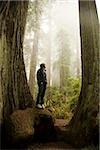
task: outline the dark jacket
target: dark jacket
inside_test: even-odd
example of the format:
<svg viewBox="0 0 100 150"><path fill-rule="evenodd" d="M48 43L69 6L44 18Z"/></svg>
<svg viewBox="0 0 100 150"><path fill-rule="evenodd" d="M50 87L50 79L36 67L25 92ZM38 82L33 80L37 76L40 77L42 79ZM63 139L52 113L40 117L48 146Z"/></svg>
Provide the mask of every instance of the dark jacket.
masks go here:
<svg viewBox="0 0 100 150"><path fill-rule="evenodd" d="M47 83L46 72L44 70L40 68L37 72L37 80L38 84L45 83L46 84Z"/></svg>

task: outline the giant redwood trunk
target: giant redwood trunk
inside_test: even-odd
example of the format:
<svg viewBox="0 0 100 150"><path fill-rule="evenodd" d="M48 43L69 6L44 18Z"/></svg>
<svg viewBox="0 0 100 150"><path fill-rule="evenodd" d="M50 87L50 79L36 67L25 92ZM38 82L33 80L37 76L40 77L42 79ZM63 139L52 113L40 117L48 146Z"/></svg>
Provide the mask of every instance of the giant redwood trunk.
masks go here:
<svg viewBox="0 0 100 150"><path fill-rule="evenodd" d="M80 24L81 34L80 32L81 38L81 45L82 51L81 49L82 57L82 87L79 99L79 102L75 113L70 123L71 127L71 138L72 138L75 145L81 146L85 144L98 143L98 139L99 139L98 135L99 133L98 129L99 125L98 117L99 109L98 107L99 103L99 25L96 8L95 1L93 0L92 2L91 0L83 1L80 0L79 7L80 5Z"/></svg>
<svg viewBox="0 0 100 150"><path fill-rule="evenodd" d="M18 109L22 109L28 106L31 106L32 102L32 96L31 96L27 82L26 76L24 63L23 56L23 45L24 31L26 22L26 18L28 5L28 1L1 1L0 4L0 102L2 102L3 106L3 117L7 117L7 115L11 114L14 110Z"/></svg>

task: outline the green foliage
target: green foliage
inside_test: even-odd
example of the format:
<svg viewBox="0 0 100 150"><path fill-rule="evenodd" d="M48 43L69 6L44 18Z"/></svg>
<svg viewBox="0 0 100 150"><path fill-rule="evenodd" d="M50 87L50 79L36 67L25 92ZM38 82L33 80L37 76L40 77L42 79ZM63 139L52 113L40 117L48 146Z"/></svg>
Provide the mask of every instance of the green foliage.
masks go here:
<svg viewBox="0 0 100 150"><path fill-rule="evenodd" d="M74 111L75 107L76 107L78 98L80 93L80 90L81 86L80 88L81 84L81 79L79 78L71 78L73 77L67 79L67 81L66 91L67 91L69 102L70 100L70 107L71 111Z"/></svg>
<svg viewBox="0 0 100 150"><path fill-rule="evenodd" d="M49 107L49 109L51 109L53 113L56 118L65 119L70 119L72 116L74 110L77 104L78 96L79 98L80 89L81 81L80 83L81 79L79 78L75 78L76 77L72 78L68 78L65 82L66 82L66 88L65 86L62 92L59 88L60 87L52 87L48 88L46 94L45 99L47 107Z"/></svg>

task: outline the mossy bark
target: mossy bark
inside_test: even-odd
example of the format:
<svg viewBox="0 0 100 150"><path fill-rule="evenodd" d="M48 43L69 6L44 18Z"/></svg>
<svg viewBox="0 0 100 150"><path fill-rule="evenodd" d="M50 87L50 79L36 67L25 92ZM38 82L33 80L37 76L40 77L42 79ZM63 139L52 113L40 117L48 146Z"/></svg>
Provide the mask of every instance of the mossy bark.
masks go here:
<svg viewBox="0 0 100 150"><path fill-rule="evenodd" d="M99 23L97 14L96 9L95 1L87 0L89 1L82 1L80 0L79 4L80 12L80 26L81 34L80 32L81 38L81 45L82 51L81 49L82 57L82 86L78 104L76 111L70 123L71 135L74 140L73 141L74 144L80 146L91 143L98 143L99 127L98 115L99 111Z"/></svg>
<svg viewBox="0 0 100 150"><path fill-rule="evenodd" d="M28 1L1 1L0 4L0 99L2 100L0 100L3 104L3 117L7 117L10 114L16 109L22 109L30 105L32 105L32 96L31 96L27 82L25 70L23 55L23 44L24 32L25 28L26 20L28 5Z"/></svg>

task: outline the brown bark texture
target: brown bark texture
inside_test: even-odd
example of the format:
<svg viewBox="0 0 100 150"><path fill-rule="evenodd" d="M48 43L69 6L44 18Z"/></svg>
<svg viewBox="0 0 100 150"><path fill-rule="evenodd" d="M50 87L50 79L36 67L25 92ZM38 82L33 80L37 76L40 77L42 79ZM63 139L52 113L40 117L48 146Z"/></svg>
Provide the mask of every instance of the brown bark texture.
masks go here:
<svg viewBox="0 0 100 150"><path fill-rule="evenodd" d="M73 137L74 141L75 145L82 145L92 143L98 143L99 125L98 117L99 113L99 23L97 14L96 9L95 1L87 0L89 1L80 1L79 4L80 17L81 43L82 63L82 84L81 91L77 108L76 109L75 113L70 123L72 139Z"/></svg>
<svg viewBox="0 0 100 150"><path fill-rule="evenodd" d="M25 70L25 68L23 56L23 46L24 32L25 28L26 20L28 5L28 1L1 1L0 4L0 91L0 101L2 102L3 106L3 117L7 117L10 114L15 110L18 109L22 109L28 106L31 106L32 104L32 96L31 96L27 82Z"/></svg>

